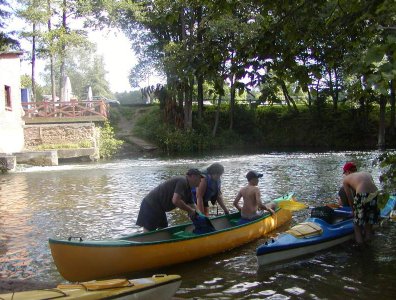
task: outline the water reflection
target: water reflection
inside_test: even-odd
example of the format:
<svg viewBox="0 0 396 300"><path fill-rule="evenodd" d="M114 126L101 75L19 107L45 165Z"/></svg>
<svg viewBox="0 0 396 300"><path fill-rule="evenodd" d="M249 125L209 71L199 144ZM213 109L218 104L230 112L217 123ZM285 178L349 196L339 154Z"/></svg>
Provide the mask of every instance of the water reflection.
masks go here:
<svg viewBox="0 0 396 300"><path fill-rule="evenodd" d="M204 167L216 161L222 163L225 168L222 183L223 194L228 207L232 209L232 202L240 187L246 184L245 174L252 168L265 174L259 185L264 200L269 200L291 191L295 192L299 200L312 206L335 201L335 196L342 179L342 166L347 159L356 161L360 169L370 170L378 183L379 170L371 165L377 152L344 152L340 153L272 153L249 155L226 155L177 159L140 159L122 160L105 163L44 167L22 168L16 173L0 176L0 278L34 279L40 281L63 281L53 263L48 246L48 237L65 238L71 236L80 236L85 239L105 239L124 236L141 230L135 224L141 200L153 188L170 176L184 174L189 167ZM270 268L258 269L255 254L256 247L265 241L266 237L234 250L193 262L161 269L154 272L183 275L183 282L177 297L204 299L297 299L308 298L315 299L348 297L366 299L374 298L380 289L382 299L390 298L396 292L394 288L396 249L394 239L396 231L394 224L390 224L376 235L376 243L362 253L347 245ZM168 214L170 225L187 221L186 213L176 210ZM292 224L303 220L309 215L308 209L294 213ZM153 271L134 274L134 277L151 276Z"/></svg>

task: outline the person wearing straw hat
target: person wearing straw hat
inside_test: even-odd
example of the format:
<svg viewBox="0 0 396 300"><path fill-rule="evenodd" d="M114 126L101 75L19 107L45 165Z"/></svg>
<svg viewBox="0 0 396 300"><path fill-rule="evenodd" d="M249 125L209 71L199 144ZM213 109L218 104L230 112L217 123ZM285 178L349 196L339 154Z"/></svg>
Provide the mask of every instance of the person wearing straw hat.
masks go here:
<svg viewBox="0 0 396 300"><path fill-rule="evenodd" d="M378 222L379 216L379 210L377 204L378 189L375 184L372 175L366 172L357 172L356 166L352 163L349 162L344 165L344 173L346 170L346 175L343 180L343 186L347 196L349 204L352 208L354 225L355 239L358 244L363 244L363 243L371 240L372 236L372 226ZM356 195L353 197L353 191L356 191Z"/></svg>
<svg viewBox="0 0 396 300"><path fill-rule="evenodd" d="M261 217L265 211L269 211L272 215L275 211L268 205L264 205L261 200L260 190L258 187L259 179L264 175L255 171L249 171L246 175L247 181L248 179L248 184L240 189L233 203L236 208L241 212L241 217L242 219L251 221ZM239 203L242 197L243 199L243 207Z"/></svg>

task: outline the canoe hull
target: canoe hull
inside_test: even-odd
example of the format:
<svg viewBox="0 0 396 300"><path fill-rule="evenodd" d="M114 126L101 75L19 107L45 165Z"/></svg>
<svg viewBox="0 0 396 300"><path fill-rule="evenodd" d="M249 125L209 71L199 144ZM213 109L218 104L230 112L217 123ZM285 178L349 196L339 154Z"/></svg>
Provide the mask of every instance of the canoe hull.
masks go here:
<svg viewBox="0 0 396 300"><path fill-rule="evenodd" d="M279 208L274 216L267 216L247 224L221 229L211 233L183 238L149 242L134 241L133 236L129 239L92 242L73 242L49 239L52 256L58 270L63 277L70 281L83 281L101 278L106 278L138 271L153 269L190 261L225 251L257 239L291 220L291 212ZM171 227L157 232L165 237L168 233L177 231L179 226ZM210 220L215 224L222 222L221 218ZM140 237L145 238L144 233Z"/></svg>
<svg viewBox="0 0 396 300"><path fill-rule="evenodd" d="M181 285L181 277L178 275L156 275L152 277L128 280L131 286L110 288L106 288L95 290L88 290L82 286L62 285L52 289L36 290L12 293L4 294L0 295L0 299L9 300L34 300L55 299L59 298L66 299L82 299L86 300L107 299L127 300L134 299L142 300L161 299L171 299ZM106 284L103 282L98 282L98 284Z"/></svg>
<svg viewBox="0 0 396 300"><path fill-rule="evenodd" d="M297 238L288 233L284 233L279 236L278 239L271 243L264 244L258 247L256 251L258 265L261 266L267 265L301 256L330 248L350 240L353 239L354 229L352 219L345 220L334 225L330 225L321 219L313 218L308 218L305 222L312 222L319 225L323 231L321 235L302 238Z"/></svg>

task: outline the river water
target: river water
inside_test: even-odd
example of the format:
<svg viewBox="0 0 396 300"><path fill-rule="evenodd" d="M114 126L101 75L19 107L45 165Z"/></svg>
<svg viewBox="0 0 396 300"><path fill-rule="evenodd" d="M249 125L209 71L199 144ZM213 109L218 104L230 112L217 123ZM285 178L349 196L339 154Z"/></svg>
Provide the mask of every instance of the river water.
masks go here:
<svg viewBox="0 0 396 300"><path fill-rule="evenodd" d="M240 187L246 184L245 175L250 168L265 174L259 184L264 202L291 191L295 192L297 199L311 206L335 201L335 196L342 179L342 167L345 161L355 160L361 170L369 170L377 183L381 170L373 163L379 153L375 151L363 152L323 152L319 153L285 152L275 152L256 154L203 156L198 158L171 159L167 158L150 158L128 159L91 164L78 164L53 167L21 167L14 173L0 175L0 280L22 280L28 283L42 282L53 284L65 282L57 271L52 259L48 245L48 237L63 238L79 235L85 239L109 239L141 231L135 224L141 199L160 182L174 175L184 174L188 168L206 166L214 162L221 162L226 169L222 181L223 194L229 208L232 209L232 202ZM264 242L265 238L224 253L192 262L153 271L136 274L135 278L149 276L155 273L180 274L184 281L175 296L181 298L210 299L339 299L347 297L354 299L370 299L377 297L384 299L393 299L396 294L396 223L388 222L377 231L373 243L365 249L357 249L350 243L273 267L258 269L255 254L256 247ZM171 226L187 220L185 213L175 210L168 215ZM304 220L309 214L308 209L294 213L291 225Z"/></svg>

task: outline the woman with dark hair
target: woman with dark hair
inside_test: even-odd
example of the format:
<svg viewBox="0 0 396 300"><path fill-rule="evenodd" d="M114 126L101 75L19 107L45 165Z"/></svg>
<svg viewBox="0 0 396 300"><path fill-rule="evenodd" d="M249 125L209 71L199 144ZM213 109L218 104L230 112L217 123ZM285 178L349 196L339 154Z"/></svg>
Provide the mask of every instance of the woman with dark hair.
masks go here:
<svg viewBox="0 0 396 300"><path fill-rule="evenodd" d="M196 205L198 210L207 216L209 215L209 200L213 205L217 202L223 210L225 214L229 214L228 210L224 203L222 194L221 189L221 177L224 172L224 167L219 163L213 163L202 172L205 176L201 181L198 187L192 189L193 194Z"/></svg>

